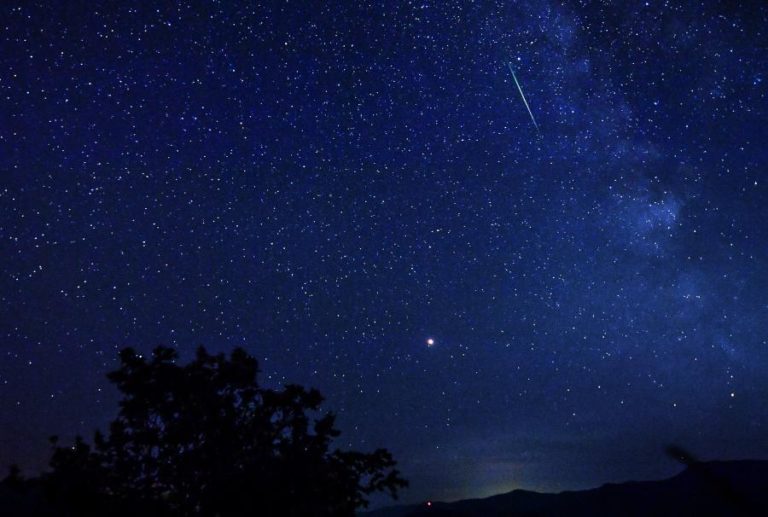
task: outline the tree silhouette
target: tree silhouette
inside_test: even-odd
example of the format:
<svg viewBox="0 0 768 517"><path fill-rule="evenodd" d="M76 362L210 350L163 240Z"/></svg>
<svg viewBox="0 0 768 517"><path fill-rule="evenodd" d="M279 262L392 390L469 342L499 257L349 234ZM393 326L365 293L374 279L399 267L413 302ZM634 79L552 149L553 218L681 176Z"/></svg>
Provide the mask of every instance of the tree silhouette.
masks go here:
<svg viewBox="0 0 768 517"><path fill-rule="evenodd" d="M120 352L121 367L107 376L123 394L118 417L112 422L107 435L96 433L92 447L79 438L69 447L54 446L50 473L43 478L44 492L60 514L83 515L202 515L206 516L273 515L354 515L355 510L368 504L367 496L375 492L385 492L396 498L398 489L408 486L394 467L396 463L388 451L380 448L372 453L331 450L331 440L339 435L333 414L319 412L323 399L318 391L291 384L279 391L261 388L257 382L258 362L241 349L235 349L230 356L210 354L200 347L193 362L179 366L175 350L158 346L148 360L130 348Z"/></svg>

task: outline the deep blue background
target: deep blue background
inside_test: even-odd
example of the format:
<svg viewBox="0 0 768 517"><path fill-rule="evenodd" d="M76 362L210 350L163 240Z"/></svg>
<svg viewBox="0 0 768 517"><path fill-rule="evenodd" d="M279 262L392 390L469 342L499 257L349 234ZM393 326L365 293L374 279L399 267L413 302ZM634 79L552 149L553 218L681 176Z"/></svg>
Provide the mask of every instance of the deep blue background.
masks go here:
<svg viewBox="0 0 768 517"><path fill-rule="evenodd" d="M260 359L265 384L296 382L320 388L339 415L343 447L392 449L412 484L406 501L478 496L518 487L552 490L670 474L678 467L662 453L665 444L677 443L706 458L768 457L768 268L768 145L766 84L768 8L764 2L529 2L203 2L183 6L160 2L4 2L0 14L0 463L19 462L32 473L44 466L48 435L90 434L115 414L117 395L105 380L120 348L171 344L187 358L199 343L219 352L241 345ZM541 130L535 131L506 63L511 62Z"/></svg>

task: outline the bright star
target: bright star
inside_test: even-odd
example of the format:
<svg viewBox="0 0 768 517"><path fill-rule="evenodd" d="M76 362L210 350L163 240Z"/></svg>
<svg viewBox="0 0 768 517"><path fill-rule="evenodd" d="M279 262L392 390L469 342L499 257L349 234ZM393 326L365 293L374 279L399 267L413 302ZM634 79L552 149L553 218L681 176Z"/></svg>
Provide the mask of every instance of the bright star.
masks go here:
<svg viewBox="0 0 768 517"><path fill-rule="evenodd" d="M427 338L426 343L429 348L435 344L435 340L432 338Z"/></svg>

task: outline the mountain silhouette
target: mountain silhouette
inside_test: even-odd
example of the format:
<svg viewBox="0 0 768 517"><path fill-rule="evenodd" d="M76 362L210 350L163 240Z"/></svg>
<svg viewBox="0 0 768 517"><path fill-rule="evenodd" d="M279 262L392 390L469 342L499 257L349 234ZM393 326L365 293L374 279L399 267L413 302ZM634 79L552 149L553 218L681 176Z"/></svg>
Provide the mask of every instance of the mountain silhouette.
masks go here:
<svg viewBox="0 0 768 517"><path fill-rule="evenodd" d="M414 517L419 516L481 517L598 516L768 516L768 461L741 460L737 461L692 462L680 473L666 480L606 484L598 488L580 491L567 491L559 493L542 493L520 490L481 499L469 499L448 503L432 502L428 505L395 506L361 514L367 517Z"/></svg>

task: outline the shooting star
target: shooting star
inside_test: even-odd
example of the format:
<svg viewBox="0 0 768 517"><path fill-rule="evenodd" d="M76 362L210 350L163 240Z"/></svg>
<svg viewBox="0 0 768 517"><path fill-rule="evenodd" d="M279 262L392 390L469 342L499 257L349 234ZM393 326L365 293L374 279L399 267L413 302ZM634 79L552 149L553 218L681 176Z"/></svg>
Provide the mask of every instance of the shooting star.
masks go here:
<svg viewBox="0 0 768 517"><path fill-rule="evenodd" d="M529 105L525 97L521 87L517 79L514 71L511 62L508 62L508 66L518 90L525 105L535 128L540 134L540 130L538 125L536 122Z"/></svg>

